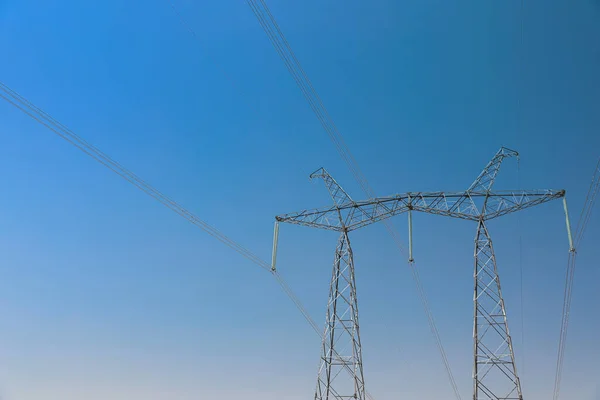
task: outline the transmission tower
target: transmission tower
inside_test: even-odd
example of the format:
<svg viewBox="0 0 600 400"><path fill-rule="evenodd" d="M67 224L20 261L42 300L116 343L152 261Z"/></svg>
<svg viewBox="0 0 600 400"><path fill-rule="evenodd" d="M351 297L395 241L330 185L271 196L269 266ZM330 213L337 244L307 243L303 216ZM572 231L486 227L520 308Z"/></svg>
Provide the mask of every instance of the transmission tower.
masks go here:
<svg viewBox="0 0 600 400"><path fill-rule="evenodd" d="M522 400L521 384L517 373L515 360L492 242L487 226L487 221L563 197L570 244L570 251L574 251L571 235L564 190L524 190L491 192L503 158L518 156L518 152L502 147L469 188L461 192L413 192L355 202L322 167L310 176L323 179L334 202L333 206L305 210L276 217L273 253L273 270L275 266L279 226L281 222L337 231L340 235L336 249L332 274L315 399L320 400L358 399L363 400L365 395L353 256L348 234L352 231L405 212L409 213L409 262L412 262L412 211L422 212L473 221L478 224L475 242L473 358L473 400ZM341 374L343 369L349 374Z"/></svg>

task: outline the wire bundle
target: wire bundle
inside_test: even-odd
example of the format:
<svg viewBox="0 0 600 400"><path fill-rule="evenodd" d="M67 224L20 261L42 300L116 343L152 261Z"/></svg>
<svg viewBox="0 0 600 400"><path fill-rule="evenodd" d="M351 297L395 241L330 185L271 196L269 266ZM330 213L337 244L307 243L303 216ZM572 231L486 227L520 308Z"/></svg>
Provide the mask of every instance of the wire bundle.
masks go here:
<svg viewBox="0 0 600 400"><path fill-rule="evenodd" d="M225 244L263 269L269 271L274 277L284 292L291 300L318 336L322 339L321 331L316 323L311 317L301 302L280 274L271 270L271 265L250 251L198 217L168 197L123 166L89 143L22 96L0 81L0 97L62 138L139 189L145 193ZM339 356L336 350L332 348L334 355ZM367 394L369 398L373 400L373 397ZM351 369L346 364L346 369Z"/></svg>
<svg viewBox="0 0 600 400"><path fill-rule="evenodd" d="M343 138L329 114L282 32L264 0L246 0L279 55L309 104L314 113L336 148L338 152L365 193L370 198L376 197L366 178L360 169L356 160L345 143ZM457 399L462 400L444 350L438 330L424 290L417 271L415 265L411 263L410 268L432 332L441 356L447 374ZM402 254L406 256L406 251L389 221L383 221L388 231Z"/></svg>
<svg viewBox="0 0 600 400"><path fill-rule="evenodd" d="M556 369L553 396L553 400L558 400L560 392L566 343L571 305L573 285L577 254L575 250L579 245L584 236L585 231L589 222L591 215L600 187L600 158L594 172L590 186L587 193L583 208L580 214L574 237L574 244L575 248L570 252L568 260L566 273L561 325Z"/></svg>
<svg viewBox="0 0 600 400"><path fill-rule="evenodd" d="M5 100L76 147L95 160L126 180L133 185L164 205L228 246L265 270L270 271L270 264L198 217L173 200L168 197L113 159L79 136L45 112L37 107L22 96L0 81L0 96Z"/></svg>

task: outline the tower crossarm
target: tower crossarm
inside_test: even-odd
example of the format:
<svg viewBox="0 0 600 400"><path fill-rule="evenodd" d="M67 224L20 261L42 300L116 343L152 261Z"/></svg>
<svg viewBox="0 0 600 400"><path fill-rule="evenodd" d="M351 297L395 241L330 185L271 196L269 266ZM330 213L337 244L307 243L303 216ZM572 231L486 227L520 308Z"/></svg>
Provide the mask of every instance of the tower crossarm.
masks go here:
<svg viewBox="0 0 600 400"><path fill-rule="evenodd" d="M339 207L335 206L331 206L318 209L309 209L287 214L276 216L276 220L279 222L307 226L322 229L337 231L343 231L343 226L339 216Z"/></svg>
<svg viewBox="0 0 600 400"><path fill-rule="evenodd" d="M556 199L564 197L565 190L542 190L520 191L503 191L486 193L468 191L460 193L421 194L411 200L411 210L469 220L477 220L481 219L488 220L550 201ZM475 204L483 200L484 206L481 213Z"/></svg>
<svg viewBox="0 0 600 400"><path fill-rule="evenodd" d="M344 205L305 210L298 212L277 216L276 221L336 231L352 231L411 210L421 212L475 221L482 218L487 220L524 209L556 199L564 197L565 190L533 190L531 191L501 191L492 193L470 192L411 192L388 197L376 198ZM484 215L475 205L475 200L485 200ZM339 216L340 211L347 212L346 224L342 225ZM464 201L466 198L473 201Z"/></svg>
<svg viewBox="0 0 600 400"><path fill-rule="evenodd" d="M371 199L341 206L333 206L317 209L304 210L299 212L276 216L277 221L281 222L337 231L347 230L352 231L411 210L421 211L464 219L475 220L479 219L477 209L469 203L461 207L454 207L455 203L470 195L463 192L455 193L433 192L416 192ZM345 226L339 220L339 212L346 212L348 215ZM484 195L474 193L475 197Z"/></svg>
<svg viewBox="0 0 600 400"><path fill-rule="evenodd" d="M455 208L455 203L466 197L483 197L483 194L468 194L464 192L449 193L439 192L414 192L356 202L340 206L331 206L322 208L303 210L298 212L277 216L276 221L324 229L338 231L346 230L351 231L411 210L422 211L442 215L471 220L479 220L478 210L469 203ZM347 213L346 224L342 225L339 216L340 211Z"/></svg>
<svg viewBox="0 0 600 400"><path fill-rule="evenodd" d="M510 213L515 212L557 199L565 197L565 190L535 190L533 191L514 191L490 193L485 206L484 220L488 220L493 219Z"/></svg>
<svg viewBox="0 0 600 400"><path fill-rule="evenodd" d="M277 216L276 221L337 231L352 231L408 211L412 209L419 210L430 207L435 207L442 214L476 220L475 209L470 208L464 212L460 209L449 211L451 207L458 199L462 198L462 194L448 194L440 192L434 193L408 193L387 197L376 198L352 203L341 206L333 206L317 209L305 210L298 212ZM345 224L340 223L339 213L346 213Z"/></svg>
<svg viewBox="0 0 600 400"><path fill-rule="evenodd" d="M337 231L351 231L402 213L410 210L411 197L406 194L389 197L377 198L346 205L340 207L334 206L318 209L304 210L299 212L282 215L276 217L276 221ZM340 212L346 213L345 223L343 226L338 216Z"/></svg>

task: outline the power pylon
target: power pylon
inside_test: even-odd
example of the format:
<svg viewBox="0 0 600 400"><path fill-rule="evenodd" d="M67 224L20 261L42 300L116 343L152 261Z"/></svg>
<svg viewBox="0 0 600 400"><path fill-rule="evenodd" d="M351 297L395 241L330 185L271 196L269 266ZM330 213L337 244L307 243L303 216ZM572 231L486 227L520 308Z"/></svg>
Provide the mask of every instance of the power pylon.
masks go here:
<svg viewBox="0 0 600 400"><path fill-rule="evenodd" d="M492 242L486 222L495 218L557 199L563 198L570 244L570 251L574 251L571 235L564 190L524 190L491 192L502 161L508 157L518 156L518 152L502 147L471 186L464 192L413 192L355 202L322 167L310 176L323 179L334 202L332 206L277 216L273 252L273 269L275 265L279 223L282 222L341 232L335 255L320 362L315 400L364 399L365 395L353 256L348 236L349 232L402 213L416 211L474 221L477 225L475 244L474 292L473 367L473 400L523 400L521 386L516 367L515 360ZM412 218L409 217L409 234L412 242ZM409 262L412 262L412 245L410 245ZM343 369L350 374L340 376Z"/></svg>

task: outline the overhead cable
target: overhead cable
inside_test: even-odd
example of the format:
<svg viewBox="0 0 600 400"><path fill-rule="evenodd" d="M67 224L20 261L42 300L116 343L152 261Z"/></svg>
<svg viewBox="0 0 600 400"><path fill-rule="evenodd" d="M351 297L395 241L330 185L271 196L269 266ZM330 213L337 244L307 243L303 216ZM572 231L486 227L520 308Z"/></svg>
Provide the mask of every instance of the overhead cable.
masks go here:
<svg viewBox="0 0 600 400"><path fill-rule="evenodd" d="M369 198L374 198L375 194L361 170L328 112L305 72L288 42L273 16L264 0L247 0L248 4L282 60L306 99L314 113L353 175L355 179ZM461 400L455 381L444 351L436 324L431 311L422 285L413 271L413 277L428 319L429 324L437 344L452 387L458 400ZM396 245L403 255L407 255L404 247L392 227L389 221L383 221L388 231L392 236ZM411 269L416 268L411 263Z"/></svg>
<svg viewBox="0 0 600 400"><path fill-rule="evenodd" d="M285 293L292 301L315 332L322 338L319 327L310 316L306 309L282 277L276 271L272 271L269 263L201 219L170 198L165 195L116 161L76 134L74 132L0 81L0 97L80 150L130 183L145 193L220 241L263 269L271 273Z"/></svg>
<svg viewBox="0 0 600 400"><path fill-rule="evenodd" d="M265 270L270 271L270 264L201 219L153 187L129 170L89 143L36 106L0 81L0 96L5 100L79 149L150 196L191 222L253 262Z"/></svg>
<svg viewBox="0 0 600 400"><path fill-rule="evenodd" d="M584 236L585 231L589 222L600 187L600 159L599 159L594 172L586 197L576 228L574 241L576 249L579 245Z"/></svg>
<svg viewBox="0 0 600 400"><path fill-rule="evenodd" d="M565 281L565 285L563 301L562 316L558 349L553 395L553 400L558 400L560 393L567 336L568 330L572 296L577 253L575 250L578 249L590 219L600 187L600 159L599 159L594 171L592 178L576 228L574 238L574 248L569 254Z"/></svg>

